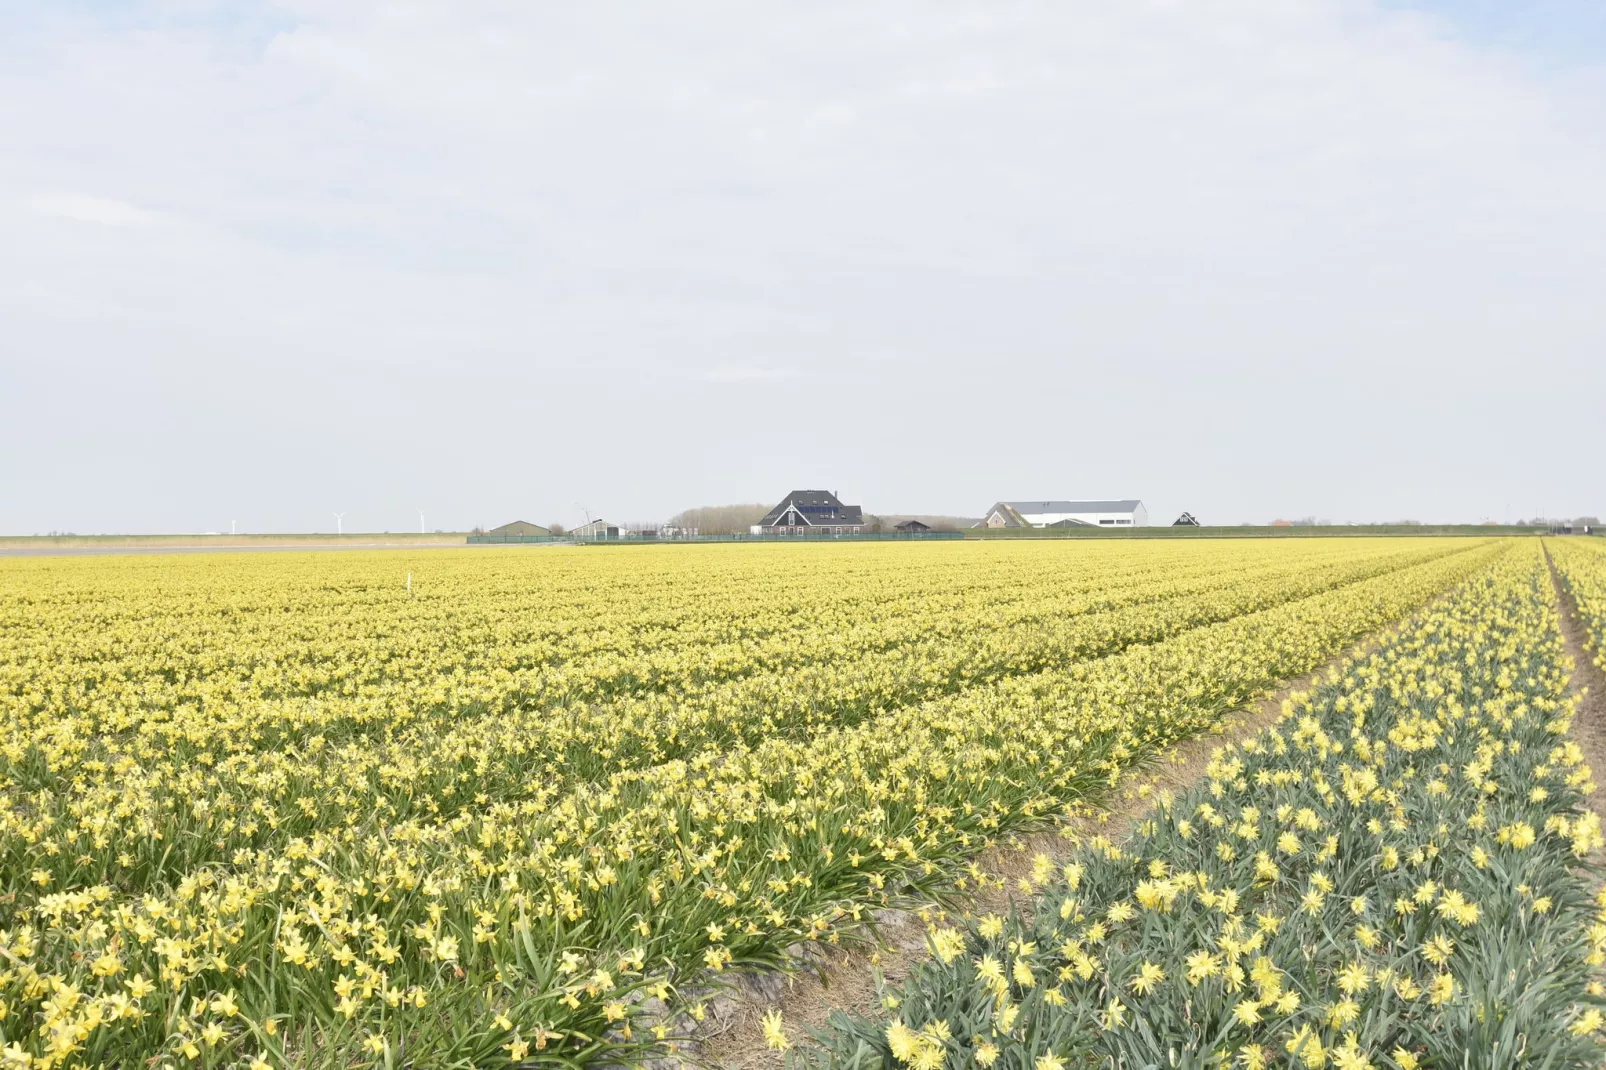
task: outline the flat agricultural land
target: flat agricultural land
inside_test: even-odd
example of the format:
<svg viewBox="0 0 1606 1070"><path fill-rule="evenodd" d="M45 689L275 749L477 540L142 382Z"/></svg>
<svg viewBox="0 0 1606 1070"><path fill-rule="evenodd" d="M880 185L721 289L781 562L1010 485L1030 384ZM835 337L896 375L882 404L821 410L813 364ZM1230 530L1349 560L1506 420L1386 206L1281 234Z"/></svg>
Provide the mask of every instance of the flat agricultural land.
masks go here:
<svg viewBox="0 0 1606 1070"><path fill-rule="evenodd" d="M433 547L466 545L466 533L354 533L350 535L307 533L301 534L219 534L0 536L0 557L119 553L186 552L304 549L369 549L393 547Z"/></svg>
<svg viewBox="0 0 1606 1070"><path fill-rule="evenodd" d="M862 939L877 912L954 900L981 855L1003 839L1093 819L1159 753L1400 622L1437 628L1354 683L1409 697L1408 708L1321 697L1290 711L1321 729L1321 766L1299 772L1307 794L1285 814L1271 793L1286 770L1213 765L1215 820L1189 818L1218 866L1180 840L1126 854L1106 839L1098 867L1037 873L1025 887L1052 895L1065 939L1022 950L1022 930L931 918L935 962L973 970L894 1016L878 1006L805 1058L892 1067L1004 1058L1014 1068L1082 1054L1153 1000L1183 999L1231 1018L1242 977L1203 1002L1180 959L1207 930L1159 926L1197 908L1213 921L1210 979L1259 968L1263 1004L1238 1041L1278 1050L1305 1025L1330 1048L1359 1027L1402 1044L1424 1031L1453 1039L1491 1013L1482 957L1413 967L1409 1014L1364 1003L1408 973L1351 932L1364 922L1403 965L1440 918L1457 946L1485 953L1477 925L1524 916L1559 983L1523 1006L1525 1036L1539 1014L1563 1057L1587 1042L1592 911L1573 862L1600 834L1577 816L1588 768L1565 744L1568 682L1556 601L1540 539L1348 539L657 546L622 555L560 545L539 554L474 550L11 558L0 562L0 1024L16 1066L614 1066L694 1042L721 984ZM1250 940L1326 883L1316 902L1347 926L1282 923L1303 940L1359 944L1366 985L1330 976L1331 953L1278 945L1274 987ZM1606 548L1580 542L1556 549L1557 572L1598 644L1606 614ZM1422 927L1366 888L1401 866L1427 911ZM1525 876L1487 892L1465 850L1485 840L1501 873ZM1399 842L1392 857L1365 836L1371 817ZM1357 1014L1328 1005L1332 985L1350 985ZM773 1045L789 1042L779 1016L765 1025Z"/></svg>
<svg viewBox="0 0 1606 1070"><path fill-rule="evenodd" d="M1261 538L1413 537L1442 536L1471 537L1534 536L1544 534L1544 529L1525 526L1483 525L1374 524L1370 525L1313 525L1153 526L1121 528L1080 525L1048 528L966 528L965 537L977 539L1035 539L1068 538L1072 539Z"/></svg>

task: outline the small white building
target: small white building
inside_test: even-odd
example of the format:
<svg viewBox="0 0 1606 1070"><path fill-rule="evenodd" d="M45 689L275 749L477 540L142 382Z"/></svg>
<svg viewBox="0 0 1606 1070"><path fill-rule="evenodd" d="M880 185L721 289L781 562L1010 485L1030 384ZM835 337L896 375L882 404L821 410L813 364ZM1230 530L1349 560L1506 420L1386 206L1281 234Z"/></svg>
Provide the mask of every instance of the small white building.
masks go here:
<svg viewBox="0 0 1606 1070"><path fill-rule="evenodd" d="M568 533L571 538L582 539L616 539L620 537L620 530L618 526L601 519L591 521L572 530Z"/></svg>
<svg viewBox="0 0 1606 1070"><path fill-rule="evenodd" d="M1148 512L1140 500L1099 500L1095 501L1022 501L998 502L989 510L979 526L995 528L1038 528L1076 526L1103 527L1126 527L1147 526Z"/></svg>

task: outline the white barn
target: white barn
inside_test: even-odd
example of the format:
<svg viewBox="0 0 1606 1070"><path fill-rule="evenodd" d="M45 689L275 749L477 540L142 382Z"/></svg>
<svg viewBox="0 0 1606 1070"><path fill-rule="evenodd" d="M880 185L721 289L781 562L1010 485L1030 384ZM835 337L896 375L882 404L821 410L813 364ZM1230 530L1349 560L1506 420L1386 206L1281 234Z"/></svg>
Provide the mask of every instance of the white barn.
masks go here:
<svg viewBox="0 0 1606 1070"><path fill-rule="evenodd" d="M996 528L1057 527L1063 526L1126 527L1146 526L1148 522L1147 510L1140 500L1099 500L1095 501L1022 501L998 502L989 510L979 526Z"/></svg>

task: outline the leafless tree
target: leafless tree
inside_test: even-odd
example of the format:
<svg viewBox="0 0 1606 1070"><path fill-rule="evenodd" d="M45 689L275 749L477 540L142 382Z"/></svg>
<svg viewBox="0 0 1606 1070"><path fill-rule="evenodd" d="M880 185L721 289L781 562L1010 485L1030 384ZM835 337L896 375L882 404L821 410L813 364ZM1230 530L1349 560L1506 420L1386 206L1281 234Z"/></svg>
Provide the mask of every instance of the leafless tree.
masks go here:
<svg viewBox="0 0 1606 1070"><path fill-rule="evenodd" d="M668 523L673 527L694 529L705 534L745 534L753 524L758 523L770 509L769 505L751 503L700 507L685 510L672 516Z"/></svg>

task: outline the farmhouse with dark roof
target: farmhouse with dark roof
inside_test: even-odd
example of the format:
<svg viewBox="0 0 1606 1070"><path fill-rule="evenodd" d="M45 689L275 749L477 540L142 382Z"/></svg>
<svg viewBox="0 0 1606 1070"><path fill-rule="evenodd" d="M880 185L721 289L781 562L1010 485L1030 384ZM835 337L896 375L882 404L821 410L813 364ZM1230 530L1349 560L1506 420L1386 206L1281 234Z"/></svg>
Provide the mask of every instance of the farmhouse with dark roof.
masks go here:
<svg viewBox="0 0 1606 1070"><path fill-rule="evenodd" d="M795 490L768 512L760 522L752 526L752 534L804 535L809 534L856 534L866 529L861 507L844 505L833 492L821 490Z"/></svg>

